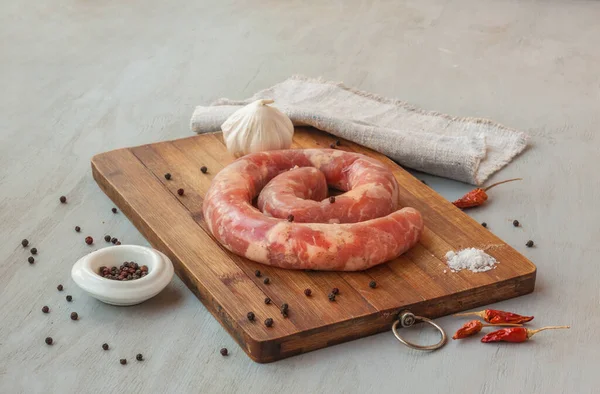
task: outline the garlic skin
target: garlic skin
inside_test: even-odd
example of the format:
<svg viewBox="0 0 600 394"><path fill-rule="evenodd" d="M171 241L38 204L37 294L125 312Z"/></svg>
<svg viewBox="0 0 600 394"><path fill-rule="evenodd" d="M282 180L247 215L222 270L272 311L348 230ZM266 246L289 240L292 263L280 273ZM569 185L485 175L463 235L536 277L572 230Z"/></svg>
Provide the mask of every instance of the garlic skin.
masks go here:
<svg viewBox="0 0 600 394"><path fill-rule="evenodd" d="M275 102L269 99L260 99L249 104L233 113L221 126L223 133L223 137L229 153L238 158L244 155L257 152L290 148L294 131L293 125L289 117L276 108L267 105Z"/></svg>

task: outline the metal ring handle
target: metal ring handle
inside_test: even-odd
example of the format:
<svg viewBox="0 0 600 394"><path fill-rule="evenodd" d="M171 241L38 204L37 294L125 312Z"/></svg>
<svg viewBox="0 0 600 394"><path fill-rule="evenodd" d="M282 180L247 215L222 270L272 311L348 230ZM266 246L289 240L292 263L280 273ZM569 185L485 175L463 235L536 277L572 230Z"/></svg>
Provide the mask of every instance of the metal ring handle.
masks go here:
<svg viewBox="0 0 600 394"><path fill-rule="evenodd" d="M427 318L419 316L416 316L410 312L406 311L401 313L398 320L396 320L392 326L392 330L395 336L400 342L409 347L413 349L426 351L439 349L445 345L447 341L447 336L444 330L437 324L431 320ZM402 338L398 332L397 328L399 324L403 327L410 327L417 321L421 321L429 324L436 328L441 334L441 340L437 343L433 345L424 346L411 343Z"/></svg>

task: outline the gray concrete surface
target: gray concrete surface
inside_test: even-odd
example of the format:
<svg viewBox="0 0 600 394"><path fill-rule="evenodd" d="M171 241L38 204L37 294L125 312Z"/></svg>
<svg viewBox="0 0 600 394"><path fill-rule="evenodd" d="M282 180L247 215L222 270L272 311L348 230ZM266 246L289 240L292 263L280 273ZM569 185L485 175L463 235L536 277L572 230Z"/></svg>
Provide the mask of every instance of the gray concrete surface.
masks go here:
<svg viewBox="0 0 600 394"><path fill-rule="evenodd" d="M598 270L600 226L598 169L600 162L600 3L589 1L302 1L73 1L0 1L0 393L93 393L275 392L298 393L332 392L598 393L597 352L600 348ZM110 213L111 204L91 179L89 161L93 154L115 148L189 136L188 122L195 105L221 97L242 98L296 73L342 81L349 85L454 115L487 117L531 133L532 147L493 179L524 177L525 181L494 189L489 205L469 213L538 264L537 288L534 294L494 305L499 308L535 314L534 325L572 324L571 331L539 333L531 342L519 345L484 345L475 340L453 343L434 353L417 352L401 346L389 332L266 365L252 363L177 277L163 294L136 308L114 308L86 297L70 280L70 266L89 249L83 242L84 235L93 234L99 247L106 232L128 243L147 244L123 215ZM424 176L434 188L451 200L469 189L465 184ZM32 267L19 242L26 237L40 250ZM414 329L410 337L424 342L436 339L432 330ZM449 317L438 320L451 333L462 321ZM82 317L77 323L67 319L73 309ZM225 345L232 355L224 359L217 351ZM52 348L43 343L49 334L57 341ZM61 193L69 197L67 206L57 203ZM142 364L133 359L138 351L147 357ZM522 222L522 229L510 226L514 217ZM42 315L41 306L50 305L52 314ZM537 247L525 249L526 240L533 239ZM99 348L104 341L112 346L107 353ZM117 362L123 356L130 360L125 368ZM67 288L62 294L55 290L60 282ZM75 298L70 305L63 299L67 293ZM83 228L81 235L72 231L75 224Z"/></svg>

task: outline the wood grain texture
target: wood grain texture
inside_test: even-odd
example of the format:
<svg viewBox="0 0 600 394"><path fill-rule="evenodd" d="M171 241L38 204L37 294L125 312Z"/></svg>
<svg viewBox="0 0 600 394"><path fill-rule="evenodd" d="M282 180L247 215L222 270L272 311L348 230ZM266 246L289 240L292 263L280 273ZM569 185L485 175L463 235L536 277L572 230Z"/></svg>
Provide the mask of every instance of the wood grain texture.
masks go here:
<svg viewBox="0 0 600 394"><path fill-rule="evenodd" d="M536 270L531 262L410 174L382 155L344 140L338 149L361 153L379 159L392 170L400 186L399 205L413 207L423 212L426 229L422 241L408 253L392 261L362 272L354 273L292 271L261 265L231 253L221 246L210 233L202 216L202 202L214 175L234 160L227 152L220 134L210 134L113 151L97 155L92 160L93 175L103 191L111 198L154 246L168 255L174 262L177 274L198 297L252 359L258 362L269 362L390 329L391 325L401 311L409 310L418 315L433 318L529 293L534 289ZM473 273L467 270L452 274L445 264L445 252L466 247L482 248L501 262L496 269L483 273ZM315 129L297 128L293 146L300 148L328 147L333 137ZM335 286L341 291L333 303L327 296ZM288 316L283 317L278 308L284 303L289 304ZM273 327L268 328L263 323L266 318L275 319ZM256 321L247 320L248 311L256 315ZM309 288L313 293L311 297L304 296L303 290ZM378 283L375 289L367 286L372 279ZM209 172L201 174L200 166L207 166ZM263 300L270 297L273 303L266 305ZM181 188L185 191L181 197L176 191ZM261 277L255 275L256 270L261 270Z"/></svg>

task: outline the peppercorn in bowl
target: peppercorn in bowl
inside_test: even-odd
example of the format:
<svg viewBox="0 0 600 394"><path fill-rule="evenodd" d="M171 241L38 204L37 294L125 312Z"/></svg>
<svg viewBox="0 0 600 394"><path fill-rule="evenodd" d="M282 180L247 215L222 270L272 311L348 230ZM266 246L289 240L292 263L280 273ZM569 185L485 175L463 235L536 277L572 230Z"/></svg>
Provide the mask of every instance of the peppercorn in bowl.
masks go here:
<svg viewBox="0 0 600 394"><path fill-rule="evenodd" d="M78 260L74 265L71 272L72 277L76 284L94 298L111 305L124 306L139 304L155 296L163 290L172 279L174 272L173 266L169 258L162 253L152 248L135 245L118 245L104 248L91 253Z"/></svg>

